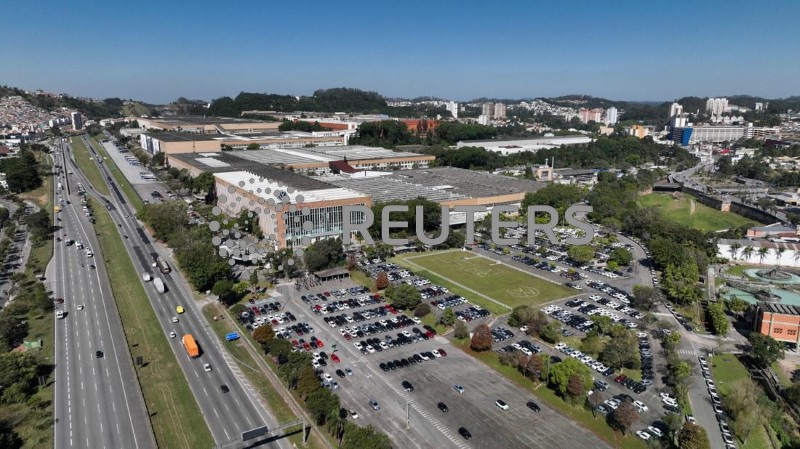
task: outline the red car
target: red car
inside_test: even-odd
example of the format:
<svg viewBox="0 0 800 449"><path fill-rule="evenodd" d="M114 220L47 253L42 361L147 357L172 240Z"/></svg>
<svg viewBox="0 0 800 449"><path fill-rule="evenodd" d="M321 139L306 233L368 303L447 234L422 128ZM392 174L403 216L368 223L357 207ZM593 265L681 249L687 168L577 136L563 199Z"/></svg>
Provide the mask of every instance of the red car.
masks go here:
<svg viewBox="0 0 800 449"><path fill-rule="evenodd" d="M350 341L352 338L350 334L348 333L347 332L344 336L345 340Z"/></svg>
<svg viewBox="0 0 800 449"><path fill-rule="evenodd" d="M619 375L613 380L617 383L620 383L627 379L627 376L625 375Z"/></svg>
<svg viewBox="0 0 800 449"><path fill-rule="evenodd" d="M299 345L299 344L298 340L294 339L291 342L293 346L298 347Z"/></svg>
<svg viewBox="0 0 800 449"><path fill-rule="evenodd" d="M335 363L340 363L341 360L340 359L336 354L332 354L331 356L331 360Z"/></svg>
<svg viewBox="0 0 800 449"><path fill-rule="evenodd" d="M304 342L306 343L303 343L303 348L308 351L309 349L310 351L311 347L309 343L308 342Z"/></svg>
<svg viewBox="0 0 800 449"><path fill-rule="evenodd" d="M321 348L325 346L322 340L318 338L317 337L316 341L318 348Z"/></svg>
<svg viewBox="0 0 800 449"><path fill-rule="evenodd" d="M325 291L324 293L323 291L323 295L327 297L330 297L331 293L329 291Z"/></svg>
<svg viewBox="0 0 800 449"><path fill-rule="evenodd" d="M440 354L442 357L446 357L447 355L447 354L444 349L439 348L441 349L438 350Z"/></svg>

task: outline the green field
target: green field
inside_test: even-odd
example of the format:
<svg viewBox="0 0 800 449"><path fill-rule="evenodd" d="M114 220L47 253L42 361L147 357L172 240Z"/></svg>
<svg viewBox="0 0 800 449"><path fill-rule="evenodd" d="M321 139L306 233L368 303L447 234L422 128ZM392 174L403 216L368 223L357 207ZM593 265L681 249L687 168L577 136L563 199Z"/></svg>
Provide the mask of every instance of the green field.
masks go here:
<svg viewBox="0 0 800 449"><path fill-rule="evenodd" d="M724 212L705 206L689 195L682 195L677 199L667 194L650 194L639 197L639 203L644 206L655 206L668 218L691 227L707 231L716 231L735 228L745 225L757 225L758 223L731 212Z"/></svg>
<svg viewBox="0 0 800 449"><path fill-rule="evenodd" d="M124 245L116 226L106 210L92 198L92 207L97 220L95 228L104 257L115 301L117 305L132 358L141 355L146 362L143 366L135 367L157 443L159 447L192 449L212 447L214 442L192 393L157 318Z"/></svg>
<svg viewBox="0 0 800 449"><path fill-rule="evenodd" d="M106 196L110 194L108 186L105 182L101 173L89 151L82 141L80 137L73 137L71 141L74 155L76 162L88 180L97 191Z"/></svg>
<svg viewBox="0 0 800 449"><path fill-rule="evenodd" d="M723 398L728 394L732 394L740 388L742 383L749 378L748 372L744 365L732 354L721 354L712 357L710 361L716 387ZM746 443L741 446L744 449L768 449L772 447L764 426L758 426L751 433Z"/></svg>
<svg viewBox="0 0 800 449"><path fill-rule="evenodd" d="M108 156L108 154L102 145L95 137L91 137L92 144L95 148L104 158L104 162L119 186L123 191L125 195L131 203L137 213L141 211L144 206L144 203L139 195L128 181L125 176L117 166L112 158Z"/></svg>
<svg viewBox="0 0 800 449"><path fill-rule="evenodd" d="M534 306L576 294L575 290L537 277L472 252L457 251L431 252L420 255L415 253L397 256L393 261L412 270L417 274L429 278L432 282L440 284L478 304L495 314L507 313L516 306L525 305Z"/></svg>

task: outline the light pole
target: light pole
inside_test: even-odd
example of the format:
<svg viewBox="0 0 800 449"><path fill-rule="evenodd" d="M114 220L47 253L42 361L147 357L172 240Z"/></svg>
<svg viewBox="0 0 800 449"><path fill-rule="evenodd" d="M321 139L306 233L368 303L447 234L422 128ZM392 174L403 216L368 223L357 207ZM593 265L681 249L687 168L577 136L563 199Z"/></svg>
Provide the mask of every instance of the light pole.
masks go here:
<svg viewBox="0 0 800 449"><path fill-rule="evenodd" d="M406 412L407 416L406 417L407 429L410 428L410 403L411 402L407 401L406 406Z"/></svg>

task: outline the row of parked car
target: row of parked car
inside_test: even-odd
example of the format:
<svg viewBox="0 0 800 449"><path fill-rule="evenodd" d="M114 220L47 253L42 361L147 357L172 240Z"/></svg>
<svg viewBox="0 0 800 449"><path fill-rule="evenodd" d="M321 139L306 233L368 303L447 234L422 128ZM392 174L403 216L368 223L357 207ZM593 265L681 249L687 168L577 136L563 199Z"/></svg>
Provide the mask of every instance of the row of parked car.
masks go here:
<svg viewBox="0 0 800 449"><path fill-rule="evenodd" d="M497 350L497 352L509 352L509 353L517 351L522 353L528 356L541 352L541 348L529 341L525 340L521 340L513 344L508 345ZM551 363L556 363L553 359L551 356ZM560 358L558 361L560 362Z"/></svg>
<svg viewBox="0 0 800 449"><path fill-rule="evenodd" d="M375 337L356 342L353 344L361 353L366 355L387 350L396 346L401 346L429 339L435 337L435 332L431 327L421 331L418 327L414 327L411 332L407 330L397 333L395 338L390 335L384 336L383 340L379 338Z"/></svg>
<svg viewBox="0 0 800 449"><path fill-rule="evenodd" d="M578 360L594 370L606 376L613 374L613 368L607 367L599 361L594 360L591 356L584 354L580 351L572 348L562 342L555 345L555 348L566 355Z"/></svg>
<svg viewBox="0 0 800 449"><path fill-rule="evenodd" d="M498 343L514 337L514 333L506 328L498 326L491 330L491 334L495 343Z"/></svg>
<svg viewBox="0 0 800 449"><path fill-rule="evenodd" d="M383 362L379 364L379 368L385 372L407 367L413 365L438 358L447 356L445 350L440 348L432 351L427 351L418 353L406 358L395 359L394 361ZM404 388L408 389L405 385ZM413 388L409 391L413 391Z"/></svg>
<svg viewBox="0 0 800 449"><path fill-rule="evenodd" d="M386 305L358 312L354 312L352 315L346 314L325 317L324 321L332 327L339 327L358 322L362 322L374 318L386 317L392 315L396 315L399 313L392 305Z"/></svg>
<svg viewBox="0 0 800 449"><path fill-rule="evenodd" d="M722 437L727 449L736 449L735 442L727 422L727 417L722 406L721 399L717 391L712 377L708 360L703 356L699 356L698 360L700 363L701 371L706 383L713 407L720 429Z"/></svg>
<svg viewBox="0 0 800 449"><path fill-rule="evenodd" d="M593 322L580 315L571 313L571 312L564 310L559 306L555 305L551 305L541 309L543 312L568 325L580 331L586 332L594 326Z"/></svg>

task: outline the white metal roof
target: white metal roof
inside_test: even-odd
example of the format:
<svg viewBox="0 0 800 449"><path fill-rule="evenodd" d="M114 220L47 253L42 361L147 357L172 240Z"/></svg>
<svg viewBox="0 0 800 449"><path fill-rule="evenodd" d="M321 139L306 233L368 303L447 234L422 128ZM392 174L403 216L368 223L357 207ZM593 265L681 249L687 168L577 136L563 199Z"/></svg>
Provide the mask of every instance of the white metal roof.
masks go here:
<svg viewBox="0 0 800 449"><path fill-rule="evenodd" d="M254 174L246 171L215 173L215 177L247 191L258 197L268 200L282 201L288 194L289 204L297 204L300 195L303 203L338 200L364 197L365 195L350 189L338 187L312 190L301 190L284 185L277 182L261 178Z"/></svg>

